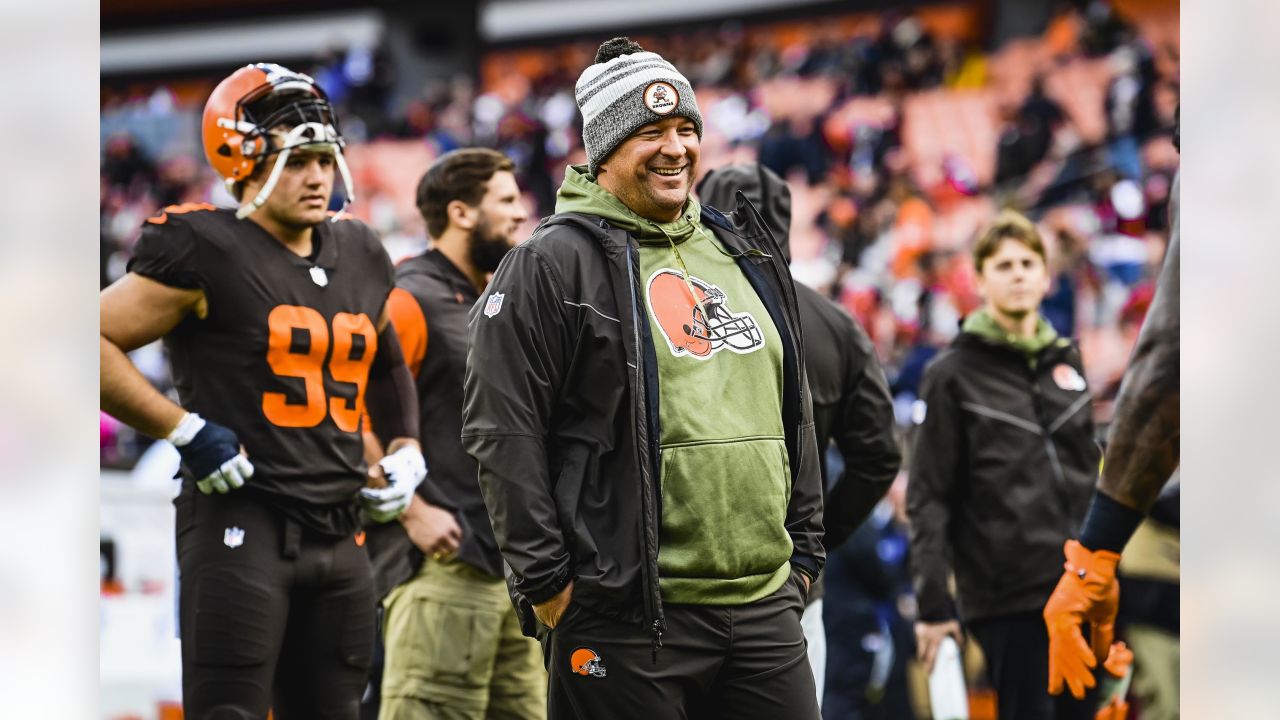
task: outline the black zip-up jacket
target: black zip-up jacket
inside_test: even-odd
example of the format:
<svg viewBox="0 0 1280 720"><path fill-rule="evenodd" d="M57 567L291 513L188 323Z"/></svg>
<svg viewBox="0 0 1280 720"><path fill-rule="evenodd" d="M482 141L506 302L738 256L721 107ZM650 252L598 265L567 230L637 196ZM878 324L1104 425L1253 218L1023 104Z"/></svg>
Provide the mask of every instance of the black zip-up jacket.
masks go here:
<svg viewBox="0 0 1280 720"><path fill-rule="evenodd" d="M573 602L621 621L641 623L652 632L655 652L665 628L657 565L660 516L658 382L655 348L641 300L637 250L628 233L595 216L565 213L546 218L530 239L507 254L471 317L471 341L465 384L463 443L478 463L480 485L507 568L507 580L525 635L536 636L538 629L531 607L553 596L574 580ZM704 205L701 219L727 251L739 255L737 263L763 301L784 342L783 418L792 476L792 491L785 522L794 546L792 561L816 579L823 563L820 468L803 360L795 292L787 265L755 209L741 196L731 217ZM689 402L715 402L707 396Z"/></svg>
<svg viewBox="0 0 1280 720"><path fill-rule="evenodd" d="M911 568L921 621L938 622L955 617L947 585L948 567L954 568L960 615L965 621L1042 609L1061 574L1063 541L1077 535L1097 479L1100 451L1094 436L1090 393L1084 383L1080 353L1073 343L1060 339L1038 352L1033 368L1024 352L963 331L926 369L922 385L923 417L914 436L907 500L911 527Z"/></svg>
<svg viewBox="0 0 1280 720"><path fill-rule="evenodd" d="M828 478L824 462L824 478L828 488L824 500L824 547L832 551L846 541L868 517L889 489L901 465L901 454L894 436L895 418L887 381L869 337L857 322L841 307L811 288L798 285L797 292L804 331L809 384L812 392L816 435L822 448L834 439L844 461L844 471L839 477Z"/></svg>

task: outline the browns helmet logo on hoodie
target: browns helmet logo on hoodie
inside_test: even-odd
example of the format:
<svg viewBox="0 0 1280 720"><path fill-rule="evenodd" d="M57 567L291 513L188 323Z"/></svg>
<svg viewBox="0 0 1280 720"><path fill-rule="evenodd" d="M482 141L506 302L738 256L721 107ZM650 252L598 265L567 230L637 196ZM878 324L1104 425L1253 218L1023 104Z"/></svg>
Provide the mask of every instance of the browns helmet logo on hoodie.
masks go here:
<svg viewBox="0 0 1280 720"><path fill-rule="evenodd" d="M728 298L719 288L693 276L684 277L679 271L669 268L661 268L650 277L647 288L649 306L673 355L707 360L720 350L727 349L740 354L753 352L764 346L763 336L754 317L749 313L735 313L728 306Z"/></svg>

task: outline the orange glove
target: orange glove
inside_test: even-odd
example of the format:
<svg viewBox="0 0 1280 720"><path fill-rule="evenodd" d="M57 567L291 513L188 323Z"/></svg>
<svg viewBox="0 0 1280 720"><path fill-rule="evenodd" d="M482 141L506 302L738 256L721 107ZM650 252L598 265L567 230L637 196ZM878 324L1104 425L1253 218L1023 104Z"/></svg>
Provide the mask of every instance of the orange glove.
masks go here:
<svg viewBox="0 0 1280 720"><path fill-rule="evenodd" d="M1095 720L1126 720L1128 707L1125 697L1128 687L1128 677L1134 658L1133 652L1122 642L1117 642L1112 645L1103 666L1107 674L1111 676L1119 686L1110 690L1116 694L1095 714Z"/></svg>
<svg viewBox="0 0 1280 720"><path fill-rule="evenodd" d="M1129 706L1123 699L1114 699L1104 707L1098 711L1095 716L1095 720L1126 720Z"/></svg>
<svg viewBox="0 0 1280 720"><path fill-rule="evenodd" d="M1091 552L1073 539L1064 544L1065 571L1044 609L1043 615L1047 626L1049 643L1049 693L1055 695L1062 693L1064 681L1076 699L1083 699L1087 690L1097 684L1091 670L1107 657L1114 634L1114 622L1118 608L1119 590L1114 577L1120 554L1103 550ZM1091 624L1091 642L1086 644L1081 629L1083 621Z"/></svg>
<svg viewBox="0 0 1280 720"><path fill-rule="evenodd" d="M1123 679L1129 672L1134 660L1134 654L1123 641L1112 644L1104 664L1104 668L1113 678Z"/></svg>

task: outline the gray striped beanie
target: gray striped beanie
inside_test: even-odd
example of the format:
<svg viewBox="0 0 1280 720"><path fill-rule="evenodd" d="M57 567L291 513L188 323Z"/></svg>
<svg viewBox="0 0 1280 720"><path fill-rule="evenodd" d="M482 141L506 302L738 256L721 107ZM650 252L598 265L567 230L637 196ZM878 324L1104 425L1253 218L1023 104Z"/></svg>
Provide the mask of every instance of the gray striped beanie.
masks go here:
<svg viewBox="0 0 1280 720"><path fill-rule="evenodd" d="M583 137L591 175L597 174L599 166L618 145L641 127L673 115L686 117L694 122L699 139L703 134L703 120L688 80L672 65L656 53L647 51L622 55L590 66L580 75L575 88L576 101L582 113L584 122Z"/></svg>

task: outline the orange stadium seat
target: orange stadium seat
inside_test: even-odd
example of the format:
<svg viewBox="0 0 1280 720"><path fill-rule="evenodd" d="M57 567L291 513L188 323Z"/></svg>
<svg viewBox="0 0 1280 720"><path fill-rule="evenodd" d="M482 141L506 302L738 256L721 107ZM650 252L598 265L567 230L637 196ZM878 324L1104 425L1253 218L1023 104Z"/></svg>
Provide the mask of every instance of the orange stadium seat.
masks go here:
<svg viewBox="0 0 1280 720"><path fill-rule="evenodd" d="M1072 61L1061 67L1054 69L1045 79L1046 93L1059 102L1086 143L1094 143L1105 139L1106 127L1104 103L1107 86L1111 78L1111 70L1106 59L1082 59Z"/></svg>
<svg viewBox="0 0 1280 720"><path fill-rule="evenodd" d="M988 183L994 178L997 132L995 95L989 90L952 91L933 90L910 95L904 105L903 144L912 163L915 180L924 188L932 187L942 180L942 160L948 153L954 153L968 162L982 184Z"/></svg>
<svg viewBox="0 0 1280 720"><path fill-rule="evenodd" d="M826 184L811 186L800 176L788 178L792 194L792 219L790 244L793 260L805 260L814 258L821 252L824 240L823 233L816 227L816 218L827 205L831 196L830 188Z"/></svg>
<svg viewBox="0 0 1280 720"><path fill-rule="evenodd" d="M351 146L346 154L356 185L358 202L351 207L352 213L367 220L368 200L376 194L385 193L391 197L397 208L412 209L416 207L416 189L419 179L434 159L436 153L426 142L412 140L383 140Z"/></svg>
<svg viewBox="0 0 1280 720"><path fill-rule="evenodd" d="M803 78L784 77L764 82L755 91L759 103L768 113L770 117L779 120L810 120L830 107L834 99L836 90L835 82L828 78Z"/></svg>

